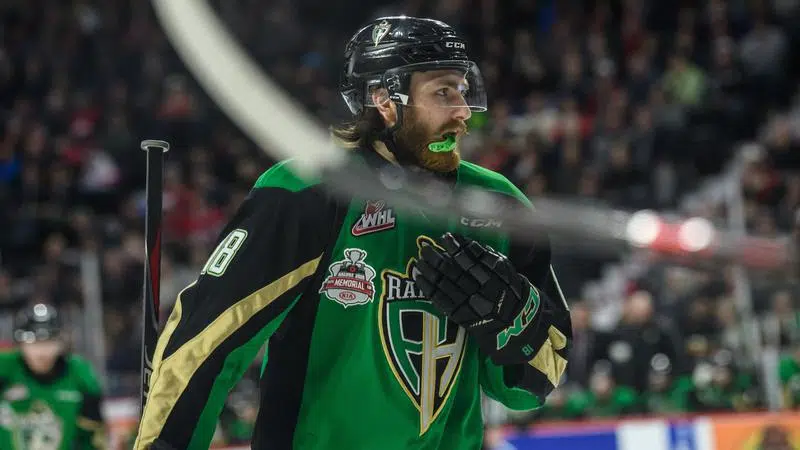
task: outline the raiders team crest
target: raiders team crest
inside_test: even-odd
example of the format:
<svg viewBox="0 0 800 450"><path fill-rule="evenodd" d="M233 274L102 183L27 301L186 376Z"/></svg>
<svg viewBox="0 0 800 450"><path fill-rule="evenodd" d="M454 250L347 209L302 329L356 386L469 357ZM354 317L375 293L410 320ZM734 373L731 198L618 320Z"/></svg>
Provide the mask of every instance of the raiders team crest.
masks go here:
<svg viewBox="0 0 800 450"><path fill-rule="evenodd" d="M379 200L377 201L367 201L363 213L352 227L351 231L354 236L362 236L368 234L395 228L396 221L392 207L387 207L385 201Z"/></svg>
<svg viewBox="0 0 800 450"><path fill-rule="evenodd" d="M344 251L345 259L334 263L329 266L329 275L322 284L320 292L325 294L328 298L346 307L350 306L367 304L373 300L375 291L373 280L376 274L375 269L366 263L367 252L357 248L351 248Z"/></svg>
<svg viewBox="0 0 800 450"><path fill-rule="evenodd" d="M12 418L14 425L14 439L21 444L20 448L42 450L57 450L62 448L62 442L64 438L63 422L51 409L45 402L37 400L32 403L26 412L11 413L16 416Z"/></svg>
<svg viewBox="0 0 800 450"><path fill-rule="evenodd" d="M424 434L441 412L458 377L466 346L466 331L440 313L415 284L413 276L418 256L409 259L404 273L387 269L382 271L382 292L379 304L378 320L382 346L388 362L398 382L420 414L420 435ZM418 254L423 243L436 246L434 240L426 236L417 237Z"/></svg>

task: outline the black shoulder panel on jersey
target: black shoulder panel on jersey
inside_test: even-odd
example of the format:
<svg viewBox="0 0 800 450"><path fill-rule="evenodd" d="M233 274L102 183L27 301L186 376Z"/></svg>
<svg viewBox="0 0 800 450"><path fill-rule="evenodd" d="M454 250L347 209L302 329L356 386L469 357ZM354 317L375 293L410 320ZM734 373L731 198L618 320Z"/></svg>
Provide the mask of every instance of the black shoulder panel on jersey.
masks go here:
<svg viewBox="0 0 800 450"><path fill-rule="evenodd" d="M532 359L526 364L505 367L504 376L506 383L510 386L516 386L527 390L543 399L557 386L566 368L569 349L572 338L571 320L566 302L551 264L551 246L549 236L543 233L541 237L531 244L512 243L509 257L519 272L527 277L531 284L541 290L541 306L536 320L543 322L536 325L539 330L534 344L535 352Z"/></svg>
<svg viewBox="0 0 800 450"><path fill-rule="evenodd" d="M317 271L329 241L335 239L338 229L331 229L338 205L320 187L308 187L296 190L279 187L255 187L222 233L217 248L196 281L182 292L160 338L155 354L151 389L140 429L136 449L145 448L157 438L176 448L187 448L194 437L208 431L197 427L207 427L214 408L224 402L224 393L214 391L214 386L221 382L233 385L240 374L239 369L250 363L258 349L253 340L277 326L282 316L305 290ZM231 361L231 354L236 354L237 361ZM236 351L246 347L245 353Z"/></svg>
<svg viewBox="0 0 800 450"><path fill-rule="evenodd" d="M544 234L532 243L521 243L512 240L508 257L514 265L518 272L527 277L530 282L541 289L545 289L546 282L550 275L551 246L549 236Z"/></svg>
<svg viewBox="0 0 800 450"><path fill-rule="evenodd" d="M260 384L261 402L252 440L252 447L265 450L278 450L292 448L296 426L298 422L306 377L312 335L319 302L319 295L315 290L299 300L270 341L268 351L269 361ZM339 205L329 226L338 233L346 219L348 203L344 202ZM311 283L314 287L321 285L326 271L318 271ZM326 254L330 255L336 243L336 238L329 240Z"/></svg>
<svg viewBox="0 0 800 450"><path fill-rule="evenodd" d="M314 188L293 192L280 188L255 188L221 234L221 240L236 230L244 230L243 242L230 257L232 261L226 266L223 274L213 274L209 272L199 277L198 282L183 293L180 298L185 305L191 304L191 315L198 317L216 318L234 303L240 301L261 288L289 273L305 262L315 259L324 251L330 232L330 220L334 212L332 200L320 189ZM201 320L189 320L186 325L175 330L163 358L168 358L174 351L205 329L210 324Z"/></svg>
<svg viewBox="0 0 800 450"><path fill-rule="evenodd" d="M289 307L295 297L301 294L305 286L297 285L272 304L270 308L265 308L239 327L230 337L223 342L206 357L205 363L200 366L190 379L185 389L185 393L175 404L170 415L165 424L163 438L172 445L181 444L187 446L196 430L194 424L200 424L199 418L202 412L202 408L198 408L196 398L190 397L191 393L203 393L207 397L224 365L229 354L245 344L282 311Z"/></svg>

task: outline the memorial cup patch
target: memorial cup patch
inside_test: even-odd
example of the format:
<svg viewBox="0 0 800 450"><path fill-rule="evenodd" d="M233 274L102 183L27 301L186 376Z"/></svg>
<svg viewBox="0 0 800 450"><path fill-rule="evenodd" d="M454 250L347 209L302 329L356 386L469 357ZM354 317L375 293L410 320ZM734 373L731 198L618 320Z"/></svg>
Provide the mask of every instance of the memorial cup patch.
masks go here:
<svg viewBox="0 0 800 450"><path fill-rule="evenodd" d="M334 263L329 266L329 274L322 284L320 292L325 294L328 298L337 302L345 307L370 303L374 299L375 289L373 281L376 274L375 269L366 263L367 252L357 248L351 248L344 251L345 259Z"/></svg>

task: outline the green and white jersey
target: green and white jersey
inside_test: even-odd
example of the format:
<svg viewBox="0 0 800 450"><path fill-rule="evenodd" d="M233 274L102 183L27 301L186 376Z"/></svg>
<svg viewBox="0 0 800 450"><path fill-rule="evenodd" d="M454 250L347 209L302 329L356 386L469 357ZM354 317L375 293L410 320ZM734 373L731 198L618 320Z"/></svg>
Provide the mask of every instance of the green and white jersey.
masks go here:
<svg viewBox="0 0 800 450"><path fill-rule="evenodd" d="M76 356L60 357L52 373L45 376L38 376L32 373L18 351L0 353L0 448L12 450L84 450L105 448L105 432L100 412L101 392L97 379L88 362Z"/></svg>
<svg viewBox="0 0 800 450"><path fill-rule="evenodd" d="M528 365L498 367L479 351L466 330L447 319L424 296L411 278L421 245L451 230L476 239L509 256L514 265L551 299L564 302L550 264L550 244L544 236L540 244L515 245L503 231L501 221L461 217L446 223L434 223L421 214L398 211L380 198L351 202L334 199L320 186L298 179L283 162L264 173L221 235L220 241L196 282L181 292L156 349L150 395L139 431L136 449L144 449L157 440L176 449L206 449L226 396L261 346L268 341L261 383L261 401L252 444L253 449L480 449L482 442L481 391L513 409L537 409L563 373L570 331L568 316L549 324L535 317L530 325L540 328L545 338ZM504 177L464 161L447 179L454 184L482 187L528 205L527 199ZM382 164L372 152L363 157L372 164Z"/></svg>

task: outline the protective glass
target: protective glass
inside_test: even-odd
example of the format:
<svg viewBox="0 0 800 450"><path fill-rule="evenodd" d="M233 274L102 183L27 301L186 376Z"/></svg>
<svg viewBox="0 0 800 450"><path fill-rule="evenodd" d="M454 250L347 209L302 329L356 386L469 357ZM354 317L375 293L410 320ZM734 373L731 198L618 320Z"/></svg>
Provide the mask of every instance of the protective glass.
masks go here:
<svg viewBox="0 0 800 450"><path fill-rule="evenodd" d="M461 108L466 107L475 112L487 111L487 100L486 91L482 76L476 64L470 61L435 61L403 66L386 71L380 80L372 80L372 87L383 87L387 89L391 98L405 105L409 104L411 83L411 75L416 72L426 72L437 71L443 74L425 80L417 94L427 96L425 104L448 108ZM368 95L366 106L375 106L371 95Z"/></svg>

